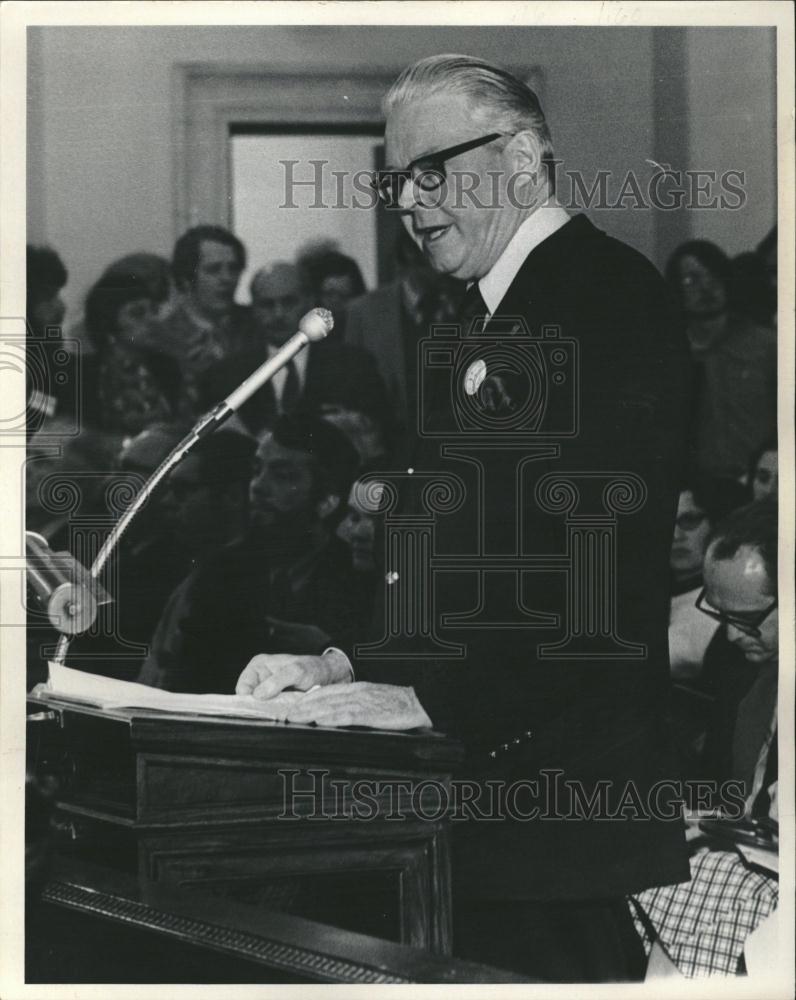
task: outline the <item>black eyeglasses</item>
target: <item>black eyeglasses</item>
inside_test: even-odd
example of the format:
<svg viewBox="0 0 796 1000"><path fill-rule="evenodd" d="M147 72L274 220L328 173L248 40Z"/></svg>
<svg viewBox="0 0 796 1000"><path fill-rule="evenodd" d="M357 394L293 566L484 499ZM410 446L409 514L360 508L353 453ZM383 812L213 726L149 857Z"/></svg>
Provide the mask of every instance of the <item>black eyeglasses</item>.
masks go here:
<svg viewBox="0 0 796 1000"><path fill-rule="evenodd" d="M778 603L777 598L767 607L755 612L727 614L716 610L709 606L705 606L705 588L700 591L695 603L696 608L704 614L722 624L731 625L748 636L759 638L761 634L760 627L768 616L774 611Z"/></svg>
<svg viewBox="0 0 796 1000"><path fill-rule="evenodd" d="M421 192L431 192L440 188L447 178L445 167L446 161L460 154L487 144L503 137L506 133L492 133L428 154L413 161L405 169L377 171L371 182L381 201L390 208L398 205L405 183L411 180Z"/></svg>

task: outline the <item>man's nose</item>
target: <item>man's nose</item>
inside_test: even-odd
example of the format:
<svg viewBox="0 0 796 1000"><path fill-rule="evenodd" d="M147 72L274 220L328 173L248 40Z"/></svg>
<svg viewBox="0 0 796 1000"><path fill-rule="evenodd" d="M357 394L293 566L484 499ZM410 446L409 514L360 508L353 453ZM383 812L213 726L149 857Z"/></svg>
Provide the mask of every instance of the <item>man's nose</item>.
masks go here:
<svg viewBox="0 0 796 1000"><path fill-rule="evenodd" d="M739 641L740 639L748 637L746 633L731 623L727 623L726 628L726 635L729 642L734 643Z"/></svg>

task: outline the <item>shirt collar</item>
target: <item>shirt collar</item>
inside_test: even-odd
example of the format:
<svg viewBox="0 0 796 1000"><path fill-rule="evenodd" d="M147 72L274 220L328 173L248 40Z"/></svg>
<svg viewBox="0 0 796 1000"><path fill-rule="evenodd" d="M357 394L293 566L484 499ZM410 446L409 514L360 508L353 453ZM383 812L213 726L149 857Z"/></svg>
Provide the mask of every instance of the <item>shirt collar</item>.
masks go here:
<svg viewBox="0 0 796 1000"><path fill-rule="evenodd" d="M520 226L491 270L478 281L480 291L490 316L494 314L524 262L532 250L569 221L569 217L565 210L556 204L548 202L532 213Z"/></svg>

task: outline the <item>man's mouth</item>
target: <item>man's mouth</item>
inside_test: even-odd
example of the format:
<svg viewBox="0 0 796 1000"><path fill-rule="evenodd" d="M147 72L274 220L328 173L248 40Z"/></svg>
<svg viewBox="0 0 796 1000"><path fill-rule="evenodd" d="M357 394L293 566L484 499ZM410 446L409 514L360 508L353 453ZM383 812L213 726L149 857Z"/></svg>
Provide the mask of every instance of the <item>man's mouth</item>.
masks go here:
<svg viewBox="0 0 796 1000"><path fill-rule="evenodd" d="M422 239L424 247L436 242L442 238L451 228L451 225L444 225L442 226L428 227L418 232Z"/></svg>

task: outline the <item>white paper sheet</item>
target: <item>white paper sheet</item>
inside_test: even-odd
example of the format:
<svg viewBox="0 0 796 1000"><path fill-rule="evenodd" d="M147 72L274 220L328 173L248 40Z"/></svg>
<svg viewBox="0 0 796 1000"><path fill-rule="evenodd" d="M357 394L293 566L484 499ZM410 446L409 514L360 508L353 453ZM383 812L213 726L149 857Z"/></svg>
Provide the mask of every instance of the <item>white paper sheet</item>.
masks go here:
<svg viewBox="0 0 796 1000"><path fill-rule="evenodd" d="M261 701L249 696L217 694L188 694L171 692L140 684L88 673L49 662L49 681L43 687L51 695L98 706L106 709L125 708L142 708L171 713L266 719L284 722L291 707L304 696L304 692L288 691L266 701Z"/></svg>

